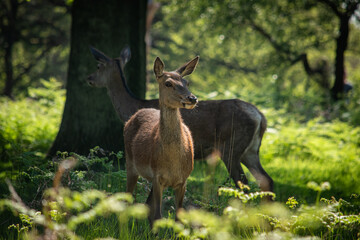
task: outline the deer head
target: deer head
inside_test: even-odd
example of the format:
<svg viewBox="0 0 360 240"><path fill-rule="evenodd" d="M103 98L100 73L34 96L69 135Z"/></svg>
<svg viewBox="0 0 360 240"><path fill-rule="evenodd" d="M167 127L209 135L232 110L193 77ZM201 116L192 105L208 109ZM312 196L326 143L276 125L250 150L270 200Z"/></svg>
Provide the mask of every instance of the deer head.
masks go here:
<svg viewBox="0 0 360 240"><path fill-rule="evenodd" d="M90 51L98 62L97 71L88 76L87 81L90 86L97 87L105 87L108 85L108 81L112 79L111 75L115 72L117 73L123 69L126 63L130 60L131 56L130 48L127 46L122 49L120 56L120 58L116 58L114 59L110 58L100 51L93 47L90 47Z"/></svg>
<svg viewBox="0 0 360 240"><path fill-rule="evenodd" d="M162 60L158 56L156 59L154 65L154 71L156 79L159 84L159 102L171 108L180 108L193 109L196 105L198 101L196 96L191 93L188 88L188 81L182 78L190 74L194 71L199 60L199 55L192 60L182 66L176 70L171 72L165 72L164 69L165 66Z"/></svg>

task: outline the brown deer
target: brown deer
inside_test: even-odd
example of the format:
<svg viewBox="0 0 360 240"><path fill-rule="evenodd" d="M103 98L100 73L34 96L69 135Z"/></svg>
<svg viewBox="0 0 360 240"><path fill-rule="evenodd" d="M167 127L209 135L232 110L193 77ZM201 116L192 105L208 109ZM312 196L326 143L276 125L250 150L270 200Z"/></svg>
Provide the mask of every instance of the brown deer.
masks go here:
<svg viewBox="0 0 360 240"><path fill-rule="evenodd" d="M152 226L154 220L161 218L162 191L167 187L172 187L175 192L175 202L177 211L181 208L185 192L186 180L192 171L194 158L193 143L190 131L183 121L180 114L179 108L193 109L197 102L197 98L187 89L187 81L183 78L193 72L198 62L199 58L198 56L175 71L171 72L164 72L164 64L158 56L154 64L154 71L159 87L159 102L160 110L149 108L139 109L126 123L124 129L124 136L126 160L127 180L127 192L133 193L139 175L152 182L152 188L149 196L147 202L150 208L150 212L149 219Z"/></svg>
<svg viewBox="0 0 360 240"><path fill-rule="evenodd" d="M182 117L186 125L190 128L194 142L195 159L203 159L217 149L221 154L221 158L225 164L230 175L237 186L238 180L247 185L248 181L240 163L242 163L248 168L259 184L262 191L273 191L273 181L263 168L260 162L259 155L259 150L263 135L266 129L266 119L262 113L252 104L236 99L218 100L199 101L196 108L192 110L181 111ZM131 92L127 86L123 71L124 66L130 58L130 49L126 47L122 50L120 58L113 59L108 57L100 51L94 48L90 48L92 53L98 62L98 70L89 76L87 80L90 85L97 87L106 87L115 109L121 120L125 122L139 109L144 108L159 108L159 103L157 99L147 100L137 98Z"/></svg>

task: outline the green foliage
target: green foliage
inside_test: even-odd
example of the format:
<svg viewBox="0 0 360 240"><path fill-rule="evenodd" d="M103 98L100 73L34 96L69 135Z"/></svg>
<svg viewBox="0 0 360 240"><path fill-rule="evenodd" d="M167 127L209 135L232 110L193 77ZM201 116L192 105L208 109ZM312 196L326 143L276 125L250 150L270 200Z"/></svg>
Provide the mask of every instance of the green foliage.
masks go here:
<svg viewBox="0 0 360 240"><path fill-rule="evenodd" d="M72 190L83 191L90 189L102 189L109 192L118 192L126 190L124 186L119 186L119 182L126 182L126 174L123 170L115 171L113 160L119 161L122 156L122 152L109 154L109 157L100 157L96 155L101 153L103 150L97 146L94 149L90 149L90 153L88 157L83 156L73 153L69 154L65 152L58 154L59 158L50 162L44 163L42 158L28 158L27 163L16 175L12 174L14 181L15 179L14 186L21 195L25 202L30 202L31 200L33 206L38 207L41 205L41 199L44 190L50 187L52 180L56 177L55 173L60 167L59 163L68 158L74 160L74 166L68 171L64 175L61 179L62 185L67 187Z"/></svg>
<svg viewBox="0 0 360 240"><path fill-rule="evenodd" d="M358 195L353 195L347 200L333 198L329 200L324 198L314 206L299 203L294 197L289 198L287 202L289 209L282 203L259 204L258 197L274 197L274 193L255 192L247 186L241 184L239 189L224 187L218 188L218 194L209 194L212 190L207 188L217 188L218 184L223 185L225 180L215 179L210 181L202 178L202 174L222 172L225 168L221 162L211 166L209 159L208 164L197 163L188 184L187 196L193 196L192 191L204 191L203 195L213 198L220 203L210 203L201 209L195 209L179 212L178 216L179 222L174 222L172 214L156 222L153 231L160 238L172 239L179 238L192 239L199 238L214 239L255 238L274 235L290 238L298 236L316 236L331 239L339 235L355 238L360 226L360 217L358 213L360 209L360 199ZM12 200L0 200L0 211L10 207L20 218L20 223L11 224L8 231L15 231L18 237L31 239L45 234L53 234L61 238L78 239L85 239L99 237L111 237L125 239L137 239L154 237L148 226L147 221L141 221L135 227L133 219L144 219L147 215L147 208L141 204L134 204L133 199L130 195L123 193L111 193L96 189L108 190L107 185L101 184L108 176L115 177L119 174L125 179L125 171L115 172L108 158L95 156L102 151L98 148L91 149L88 157L73 154L67 158L67 153L60 154L64 159L60 164L56 164L57 173L51 174L54 181L53 187L45 190L40 205L41 211L29 208L14 194L14 190L10 190L13 196ZM308 182L307 187L319 194L329 190L329 183ZM86 167L89 174L84 173L83 177L78 178L72 173L77 173L79 167ZM203 179L200 187L194 188L197 178ZM93 178L94 168L98 170L96 174L105 177ZM61 185L66 186L66 184L72 188L77 188L82 191L75 191ZM94 186L80 183L87 181L93 182ZM216 206L224 206L220 212L216 210ZM171 194L164 192L164 199L168 198ZM184 204L192 204L192 199L189 203L186 199ZM137 198L139 202L144 202L146 197L141 200ZM200 197L201 201L205 203L206 199ZM144 184L140 179L139 187ZM141 195L148 195L145 191ZM221 174L223 179L227 176Z"/></svg>
<svg viewBox="0 0 360 240"><path fill-rule="evenodd" d="M329 89L333 84L335 41L337 35L338 19L325 4L314 1L224 1L163 1L151 30L153 41L147 68L152 69L153 59L160 55L166 63L166 69L171 70L178 68L177 63L187 61L195 55L200 55L199 65L190 78L191 90L201 100L239 98L262 107L285 109L288 113L296 113L299 121L309 120L322 115L326 120L339 119L359 126L360 107L359 100L360 93L359 48L357 42L360 30L356 24L350 24L349 48L346 52L345 64L349 82L355 86L343 102L334 104L330 100ZM318 72L308 77L301 62L293 62L301 53L307 53L310 66ZM157 84L153 79L153 73L149 71L151 81L148 85L148 97L152 98L157 97ZM270 35L265 36L259 29ZM336 5L341 5L341 1L336 1Z"/></svg>
<svg viewBox="0 0 360 240"><path fill-rule="evenodd" d="M12 101L4 97L0 99L0 170L0 191L4 195L7 191L3 180L6 178L14 179L19 175L25 185L20 185L24 192L29 193L27 199L34 198L33 194L41 192L47 187L47 183L52 179L53 174L42 167L45 155L55 137L59 127L65 98L65 91L61 88L61 84L52 77L49 81L41 80L42 87L36 88L29 88L30 97L22 99L18 101ZM40 177L45 181L38 181Z"/></svg>
<svg viewBox="0 0 360 240"><path fill-rule="evenodd" d="M69 8L64 7L62 2L53 2L47 1L43 2L23 0L18 0L11 2L5 2L1 5L0 12L2 23L0 30L0 41L3 47L0 50L0 88L3 93L5 82L7 82L14 87L12 93L16 98L27 94L27 90L29 86L34 87L42 85L39 80L54 77L64 82L67 69L67 61L70 50L69 46L71 17L70 19Z"/></svg>
<svg viewBox="0 0 360 240"><path fill-rule="evenodd" d="M68 158L69 157L76 159L76 166L73 170L69 172L69 177L71 180L67 182L62 182L70 188L74 190L84 191L84 190L92 188L99 189L103 189L109 192L118 192L122 190L118 187L118 182L124 182L126 179L126 173L118 169L120 171L115 172L114 165L114 159L118 164L119 167L119 162L122 157L122 152L114 153L112 152L106 156L104 150L97 146L96 148L90 149L90 153L87 157L75 153L59 152L58 155L60 157L59 160ZM57 163L55 163L55 167L57 168Z"/></svg>
<svg viewBox="0 0 360 240"><path fill-rule="evenodd" d="M298 202L294 197L291 197L287 200L286 205L288 205L289 208L292 209L296 208L299 203Z"/></svg>
<svg viewBox="0 0 360 240"><path fill-rule="evenodd" d="M226 196L232 196L241 200L242 203L246 203L251 200L254 200L259 198L270 197L273 199L275 199L275 194L271 192L258 192L246 194L243 190L240 191L236 189L228 188L222 188L224 187L220 188L219 187L218 192L219 196L225 195Z"/></svg>
<svg viewBox="0 0 360 240"><path fill-rule="evenodd" d="M163 237L174 239L179 237L186 239L214 239L253 238L276 235L284 237L309 236L325 236L328 240L340 235L349 238L356 237L360 227L360 217L357 213L359 205L352 205L360 199L356 194L350 202L341 199L321 200L326 204L315 207L304 205L293 211L287 210L283 205L274 203L261 205L250 205L238 200L232 200L220 216L204 210L196 210L182 211L178 214L179 222L164 218L155 222L153 231ZM120 226L117 234L112 233L112 237L124 239L134 239L137 234L134 229L130 219L145 219L149 211L143 204L133 204L133 199L129 194L119 193L110 195L102 191L94 190L87 190L81 193L64 188L54 188L47 189L44 196L42 213L26 207L20 200L1 200L0 208L9 207L19 214L22 224L12 225L8 229L15 229L18 233L18 238L24 237L30 239L41 236L52 235L62 238L75 239L81 239L84 226L107 219L114 213L117 223L112 224ZM240 195L247 195L249 201L256 201L256 195L246 194L240 191L227 191L228 194L236 198ZM92 227L85 230L87 236L91 236ZM152 233L148 232L146 236L151 238ZM39 231L41 226L43 231Z"/></svg>
<svg viewBox="0 0 360 240"><path fill-rule="evenodd" d="M273 203L258 206L246 205L243 200L233 200L220 216L201 210L197 210L183 211L178 215L180 222L175 222L171 219L162 219L155 222L154 231L157 232L161 229L166 228L171 228L178 236L187 239L224 239L245 238L249 239L261 236L270 236L274 234L289 238L293 238L297 236L312 236L325 237L329 239L335 238L340 235L349 238L356 237L360 227L360 217L356 211L356 208L352 208L352 213L346 215L339 210L339 206L347 202L342 199L338 201L333 198L332 200L322 199L328 204L316 207L301 205L298 209L291 211L287 209L282 205ZM252 195L239 191L227 191L226 192L236 198L240 196L247 195L247 200L254 201L259 193ZM292 198L292 204L296 203L296 199ZM225 191L220 189L219 192Z"/></svg>
<svg viewBox="0 0 360 240"><path fill-rule="evenodd" d="M277 111L269 108L265 113L268 118L269 127L267 133L265 134L261 150L261 158L265 168L275 180L275 192L282 202L291 196L286 195L287 192L293 192L295 197L303 201L314 202L316 195L311 195L307 193L307 188L306 184L311 181L320 182L324 182L328 181L332 187L331 191L325 191L326 196L330 197L332 194L336 196L349 197L354 192L360 192L360 188L352 183L360 180L359 175L360 169L359 164L360 160L359 155L360 131L360 127L354 127L346 123L338 121L324 122L321 118L312 120L305 123L299 123L288 117L290 116L281 111Z"/></svg>
<svg viewBox="0 0 360 240"><path fill-rule="evenodd" d="M10 157L25 152L35 152L38 154L42 154L46 152L53 140L58 130L60 122L65 98L65 91L61 87L61 83L50 77L49 81L41 80L42 87L36 88L29 88L29 93L30 97L15 102L4 97L0 99L0 158L5 161L10 159Z"/></svg>
<svg viewBox="0 0 360 240"><path fill-rule="evenodd" d="M112 214L117 216L120 227L120 231L119 236L128 236L128 231L127 224L130 219L143 219L147 217L148 213L148 208L141 204L133 204L133 200L132 196L126 193L118 193L109 195L104 192L96 190L88 190L81 193L64 188L56 189L52 188L45 191L45 197L43 201L43 209L42 213L26 207L23 203L9 200L1 200L0 205L1 208L8 207L14 210L20 216L22 227L20 228L19 224L10 226L8 229L15 228L19 234L26 238L34 239L40 236L53 235L59 238L76 239L82 238L75 233L80 224L88 224L95 221L99 221L100 218L105 218ZM44 227L44 233L39 232L39 227Z"/></svg>

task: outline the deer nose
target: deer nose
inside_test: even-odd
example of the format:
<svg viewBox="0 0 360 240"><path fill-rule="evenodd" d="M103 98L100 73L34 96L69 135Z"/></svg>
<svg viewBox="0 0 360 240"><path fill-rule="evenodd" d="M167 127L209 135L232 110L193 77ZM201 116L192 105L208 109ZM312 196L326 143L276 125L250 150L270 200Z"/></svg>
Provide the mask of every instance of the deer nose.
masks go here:
<svg viewBox="0 0 360 240"><path fill-rule="evenodd" d="M191 96L188 96L188 100L193 104L197 103L197 97L193 95L189 95Z"/></svg>
<svg viewBox="0 0 360 240"><path fill-rule="evenodd" d="M87 81L90 86L94 86L94 84L92 75L89 75L87 79Z"/></svg>

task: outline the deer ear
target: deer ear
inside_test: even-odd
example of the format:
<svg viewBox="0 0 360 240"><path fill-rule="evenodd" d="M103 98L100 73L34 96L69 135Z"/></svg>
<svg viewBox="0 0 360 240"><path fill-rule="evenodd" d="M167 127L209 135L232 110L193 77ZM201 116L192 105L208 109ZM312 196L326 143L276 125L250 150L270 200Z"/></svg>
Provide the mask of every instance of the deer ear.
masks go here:
<svg viewBox="0 0 360 240"><path fill-rule="evenodd" d="M97 61L103 62L105 63L110 61L110 58L108 57L103 53L95 48L91 46L90 45L90 50L93 55Z"/></svg>
<svg viewBox="0 0 360 240"><path fill-rule="evenodd" d="M175 71L180 74L183 77L191 74L195 69L197 65L199 60L199 55L192 60L182 66Z"/></svg>
<svg viewBox="0 0 360 240"><path fill-rule="evenodd" d="M121 59L124 65L131 59L131 51L129 46L125 46L122 50L120 56Z"/></svg>
<svg viewBox="0 0 360 240"><path fill-rule="evenodd" d="M154 66L154 71L156 78L157 78L163 75L164 67L165 66L162 60L158 57L155 59Z"/></svg>

